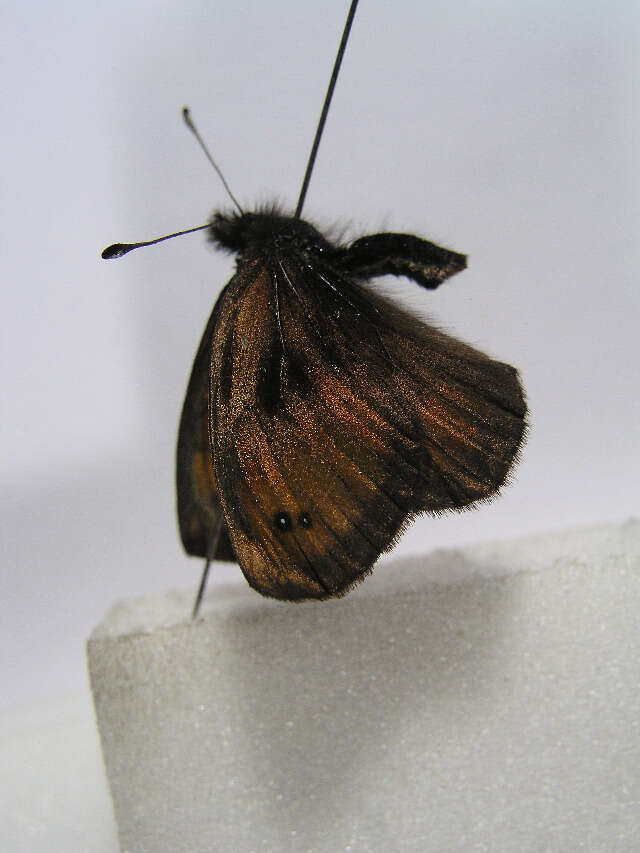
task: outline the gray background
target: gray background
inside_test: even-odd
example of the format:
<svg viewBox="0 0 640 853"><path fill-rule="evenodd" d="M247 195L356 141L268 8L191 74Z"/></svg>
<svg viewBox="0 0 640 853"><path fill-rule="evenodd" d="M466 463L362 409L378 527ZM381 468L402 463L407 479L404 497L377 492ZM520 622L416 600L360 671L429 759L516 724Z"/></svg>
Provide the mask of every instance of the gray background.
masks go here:
<svg viewBox="0 0 640 853"><path fill-rule="evenodd" d="M84 685L83 641L114 599L195 583L201 566L181 553L174 516L173 454L181 401L195 348L216 296L233 269L230 258L212 253L197 234L106 264L98 250L113 240L145 239L204 222L213 208L228 205L221 186L183 125L178 110L187 103L244 206L276 197L294 205L348 2L256 2L116 3L11 5L3 10L2 254L3 392L2 420L3 471L1 629L5 707L67 693ZM470 268L433 295L394 279L380 283L458 335L521 368L531 407L531 433L514 483L499 501L468 514L416 521L397 547L402 553L624 517L638 510L638 402L639 64L640 14L636 2L378 2L362 0L304 213L322 226L338 222L353 235L383 228L413 231L470 254ZM221 578L238 578L239 570L229 568Z"/></svg>

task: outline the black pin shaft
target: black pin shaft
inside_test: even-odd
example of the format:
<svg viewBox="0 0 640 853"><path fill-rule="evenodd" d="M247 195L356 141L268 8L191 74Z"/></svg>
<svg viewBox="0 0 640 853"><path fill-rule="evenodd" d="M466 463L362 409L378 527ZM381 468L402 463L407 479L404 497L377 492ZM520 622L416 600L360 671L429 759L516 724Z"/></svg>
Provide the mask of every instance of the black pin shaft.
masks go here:
<svg viewBox="0 0 640 853"><path fill-rule="evenodd" d="M301 213L313 169L318 149L334 91L356 10L358 0L352 0L334 65L317 128L302 185L295 213L295 219L300 218Z"/></svg>

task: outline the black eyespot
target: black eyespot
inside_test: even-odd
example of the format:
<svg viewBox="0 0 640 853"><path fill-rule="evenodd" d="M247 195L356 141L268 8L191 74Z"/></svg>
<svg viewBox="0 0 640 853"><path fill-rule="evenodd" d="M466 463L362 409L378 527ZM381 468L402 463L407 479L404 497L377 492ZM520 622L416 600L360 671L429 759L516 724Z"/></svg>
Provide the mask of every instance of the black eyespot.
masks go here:
<svg viewBox="0 0 640 853"><path fill-rule="evenodd" d="M310 528L312 525L312 520L309 514L304 512L299 515L298 521L300 525L304 528Z"/></svg>
<svg viewBox="0 0 640 853"><path fill-rule="evenodd" d="M277 530L283 532L287 532L291 530L292 524L290 515L286 512L278 512L274 517L274 524Z"/></svg>

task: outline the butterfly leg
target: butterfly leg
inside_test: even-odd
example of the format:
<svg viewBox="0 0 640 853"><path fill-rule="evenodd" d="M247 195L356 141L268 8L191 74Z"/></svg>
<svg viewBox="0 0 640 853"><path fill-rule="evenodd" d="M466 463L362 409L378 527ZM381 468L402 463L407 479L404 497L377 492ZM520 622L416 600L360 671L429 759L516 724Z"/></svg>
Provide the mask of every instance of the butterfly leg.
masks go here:
<svg viewBox="0 0 640 853"><path fill-rule="evenodd" d="M377 276L389 274L408 277L427 289L435 289L448 277L466 268L466 256L441 247L413 235L393 233L381 233L360 238L346 248L339 249L332 260L340 269L355 276L368 279Z"/></svg>
<svg viewBox="0 0 640 853"><path fill-rule="evenodd" d="M211 563L214 558L223 528L223 517L221 513L218 518L206 559L201 578L198 590L192 611L192 619L196 619L206 586L209 571Z"/></svg>

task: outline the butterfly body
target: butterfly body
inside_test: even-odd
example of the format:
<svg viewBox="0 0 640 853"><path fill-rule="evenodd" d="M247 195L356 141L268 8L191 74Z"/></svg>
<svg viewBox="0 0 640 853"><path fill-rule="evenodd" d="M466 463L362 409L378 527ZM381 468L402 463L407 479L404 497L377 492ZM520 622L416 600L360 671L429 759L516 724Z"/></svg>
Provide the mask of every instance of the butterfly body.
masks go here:
<svg viewBox="0 0 640 853"><path fill-rule="evenodd" d="M262 594L288 600L335 597L343 594L368 573L415 514L463 508L498 492L516 455L524 433L526 406L516 371L401 311L367 285L370 278L385 274L404 275L430 290L466 266L466 257L409 234L380 234L364 237L346 246L332 242L310 223L273 208L252 213L214 214L207 233L215 245L236 255L236 272L218 298L198 349L187 391L180 426L177 456L178 516L186 552L209 559L237 559L249 583Z"/></svg>

